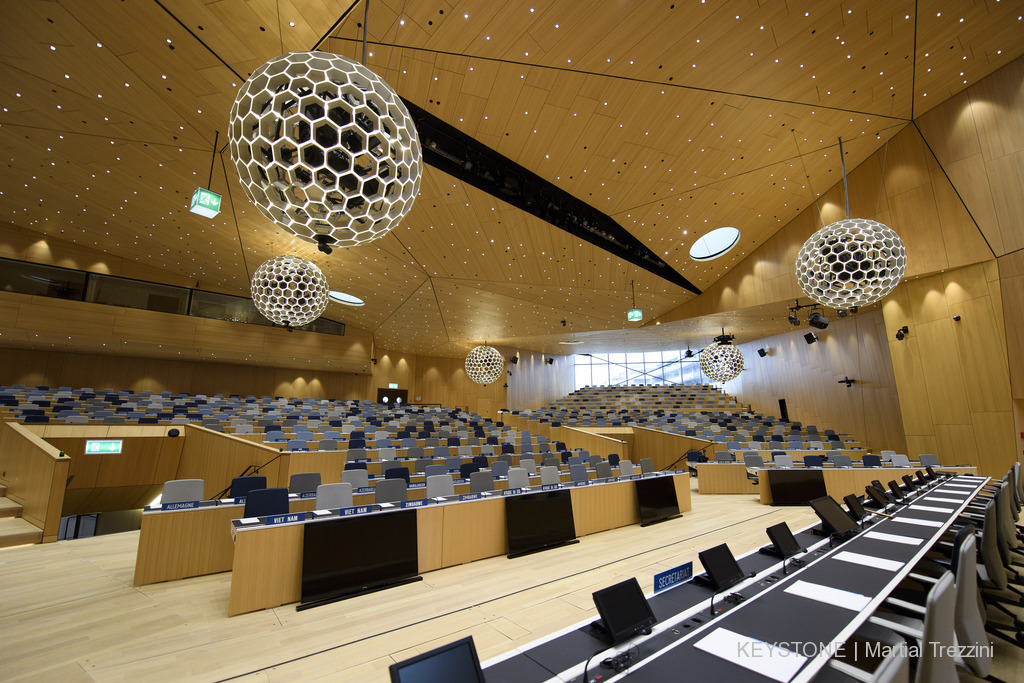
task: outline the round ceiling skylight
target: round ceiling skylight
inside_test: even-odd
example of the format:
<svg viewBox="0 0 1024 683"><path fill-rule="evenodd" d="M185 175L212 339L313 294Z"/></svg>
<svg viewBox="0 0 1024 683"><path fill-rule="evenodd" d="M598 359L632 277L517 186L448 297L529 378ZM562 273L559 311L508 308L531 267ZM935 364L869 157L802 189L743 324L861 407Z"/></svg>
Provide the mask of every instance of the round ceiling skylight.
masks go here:
<svg viewBox="0 0 1024 683"><path fill-rule="evenodd" d="M697 261L706 261L716 259L729 251L738 243L740 236L740 231L733 227L723 227L714 230L697 239L690 249L689 254L691 258Z"/></svg>
<svg viewBox="0 0 1024 683"><path fill-rule="evenodd" d="M338 291L330 291L328 297L331 301L354 307L364 306L364 301L352 295Z"/></svg>

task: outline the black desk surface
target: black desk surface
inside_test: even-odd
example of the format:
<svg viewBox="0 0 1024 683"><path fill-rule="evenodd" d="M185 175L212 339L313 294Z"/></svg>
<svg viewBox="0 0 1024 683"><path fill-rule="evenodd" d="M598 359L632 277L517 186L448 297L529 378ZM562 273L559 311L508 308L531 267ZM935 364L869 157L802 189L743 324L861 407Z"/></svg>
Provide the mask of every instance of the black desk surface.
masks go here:
<svg viewBox="0 0 1024 683"><path fill-rule="evenodd" d="M956 477L918 494L911 504L897 509L893 520L881 518L866 531L920 540L916 545L885 540L864 532L831 549L820 536L803 533L796 536L803 548L816 543L821 547L804 556L807 566L782 576L779 560L756 552L738 560L743 571L757 573L757 577L733 588L749 599L733 605L719 595L715 602L716 616L711 620L709 610L711 590L691 582L648 598L658 622L652 635L632 641L639 652L638 661L622 674L600 669L597 662L613 653L584 626L526 648L486 667L485 678L490 683L554 680L580 680L583 662L594 653L605 652L591 662L590 679L600 672L605 680L662 681L679 679L683 669L687 680L770 681L768 676L697 648L696 644L720 627L766 643L785 645L809 658L792 680L809 680L831 655L827 645L845 642L902 579L987 480L981 477ZM871 600L864 609L857 611L787 592L797 580L859 594ZM843 553L855 553L900 563L899 570L852 563L836 557ZM929 526L899 521L910 518L939 524ZM943 508L945 512L916 509L921 506ZM928 501L937 498L955 499L961 502Z"/></svg>

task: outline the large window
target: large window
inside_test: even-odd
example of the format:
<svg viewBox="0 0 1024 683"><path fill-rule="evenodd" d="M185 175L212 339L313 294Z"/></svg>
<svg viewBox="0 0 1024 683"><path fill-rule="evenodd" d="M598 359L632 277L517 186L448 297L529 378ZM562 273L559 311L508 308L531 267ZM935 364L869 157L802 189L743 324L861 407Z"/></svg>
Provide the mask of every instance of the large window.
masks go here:
<svg viewBox="0 0 1024 683"><path fill-rule="evenodd" d="M575 390L587 386L657 385L698 384L706 382L700 370L697 354L687 358L684 351L675 350L671 351L637 353L581 354L574 355L575 367Z"/></svg>

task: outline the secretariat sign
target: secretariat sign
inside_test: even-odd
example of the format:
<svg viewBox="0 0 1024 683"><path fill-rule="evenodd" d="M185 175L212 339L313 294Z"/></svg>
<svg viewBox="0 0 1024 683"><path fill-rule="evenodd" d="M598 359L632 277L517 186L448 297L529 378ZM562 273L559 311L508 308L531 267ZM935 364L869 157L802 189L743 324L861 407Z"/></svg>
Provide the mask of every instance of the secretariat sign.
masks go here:
<svg viewBox="0 0 1024 683"><path fill-rule="evenodd" d="M190 207L191 212L210 218L214 217L219 214L221 203L221 196L218 194L200 187L195 190L192 196Z"/></svg>

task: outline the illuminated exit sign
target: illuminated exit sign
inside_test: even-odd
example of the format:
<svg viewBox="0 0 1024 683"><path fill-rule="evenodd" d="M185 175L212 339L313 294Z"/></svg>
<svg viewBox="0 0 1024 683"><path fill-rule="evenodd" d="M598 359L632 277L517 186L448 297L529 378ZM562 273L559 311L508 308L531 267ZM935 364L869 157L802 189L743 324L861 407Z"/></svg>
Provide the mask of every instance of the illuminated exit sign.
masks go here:
<svg viewBox="0 0 1024 683"><path fill-rule="evenodd" d="M221 204L221 196L218 194L200 187L195 190L192 196L190 208L191 212L210 218L214 217L219 213Z"/></svg>
<svg viewBox="0 0 1024 683"><path fill-rule="evenodd" d="M630 309L627 313L627 321L642 321L642 309Z"/></svg>
<svg viewBox="0 0 1024 683"><path fill-rule="evenodd" d="M85 452L88 454L117 454L122 452L122 440L87 440L85 446Z"/></svg>

